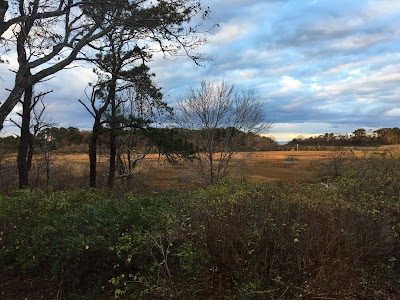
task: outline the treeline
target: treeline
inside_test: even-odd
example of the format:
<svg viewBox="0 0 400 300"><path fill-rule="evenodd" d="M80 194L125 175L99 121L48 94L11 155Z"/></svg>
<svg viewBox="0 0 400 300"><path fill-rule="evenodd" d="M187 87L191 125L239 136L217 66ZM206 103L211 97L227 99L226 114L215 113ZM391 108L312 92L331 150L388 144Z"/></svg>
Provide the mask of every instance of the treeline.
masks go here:
<svg viewBox="0 0 400 300"><path fill-rule="evenodd" d="M88 131L82 131L77 128L73 127L63 128L65 127L51 127L42 130L35 138L36 142L45 141L52 141L54 145L52 149L64 149L73 146L85 145L91 133ZM20 138L14 135L4 137L0 137L0 147L9 149L17 152Z"/></svg>
<svg viewBox="0 0 400 300"><path fill-rule="evenodd" d="M40 143L42 141L52 142L53 145L52 150L82 152L87 151L89 138L93 132L86 130L80 130L74 127L51 127L45 129L39 133L35 140ZM125 143L125 140L134 136L135 140L131 146L141 150L150 148L152 143L161 142L168 147L168 140L174 140L178 135L181 140L180 144L187 135L182 133L187 133L188 129L147 128L153 136L151 138L141 130L134 131L120 129L120 144ZM277 142L272 137L267 137L252 133L248 133L232 128L225 129L221 128L216 136L220 136L221 140L216 147L220 149L223 147L222 138L226 136L228 130L234 130L238 140L236 151L260 151L275 150L278 146ZM7 149L14 151L18 151L19 137L11 135L4 137L0 137L0 148ZM106 133L100 136L99 141L99 145L106 145L108 141L109 137ZM199 136L204 134L204 130L193 131L194 134ZM153 151L158 150L154 147ZM174 138L170 135L174 135ZM192 141L186 141L189 143Z"/></svg>
<svg viewBox="0 0 400 300"><path fill-rule="evenodd" d="M288 144L290 146L300 145L301 146L370 146L389 145L400 144L400 128L396 127L394 128L381 128L375 131L369 132L368 133L366 129L362 128L356 130L351 134L347 134L343 135L331 133L327 133L317 136L306 138L300 136L291 140Z"/></svg>

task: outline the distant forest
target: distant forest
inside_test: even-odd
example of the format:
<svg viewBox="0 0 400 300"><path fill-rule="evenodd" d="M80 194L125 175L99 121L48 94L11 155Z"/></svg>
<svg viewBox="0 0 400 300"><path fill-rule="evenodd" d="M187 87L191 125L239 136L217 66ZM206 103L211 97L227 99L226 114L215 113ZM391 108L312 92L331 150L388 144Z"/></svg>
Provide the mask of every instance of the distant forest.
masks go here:
<svg viewBox="0 0 400 300"><path fill-rule="evenodd" d="M326 133L321 135L305 138L301 136L295 138L288 143L289 146L297 146L295 145L304 146L370 146L389 145L400 144L400 128L396 127L394 128L381 128L375 131L367 132L367 130L363 128L357 129L351 134L347 134L343 135L331 133Z"/></svg>
<svg viewBox="0 0 400 300"><path fill-rule="evenodd" d="M88 149L88 142L92 133L91 131L83 130L73 127L66 128L62 127L52 127L42 130L35 139L35 142L40 144L43 141L52 142L52 150L57 150L69 152L86 152ZM236 129L237 136L240 136L240 142L237 146L237 151L261 151L276 150L278 146L277 142L273 138L251 133L245 133ZM161 136L163 140L174 139L180 136L183 138L187 134L182 134L188 129L176 129L150 128L147 130L158 131L157 135L160 140ZM18 151L19 136L14 136L0 137L0 147L12 151ZM143 131L139 130L133 133L135 137L134 146L139 149L148 148L154 141L149 140L147 136ZM99 145L107 145L109 137L106 133L100 136ZM120 137L121 141L129 135L132 139L132 131L122 131ZM225 129L220 129L220 136L224 136ZM197 134L202 134L201 130L194 132ZM154 152L158 150L154 147ZM186 142L190 143L190 140Z"/></svg>
<svg viewBox="0 0 400 300"><path fill-rule="evenodd" d="M263 151L284 150L288 147L303 146L368 146L391 145L400 144L400 128L396 127L394 128L381 128L375 131L366 132L368 130L361 128L356 130L351 134L342 134L327 133L307 138L300 136L291 140L285 145L280 145L271 137L267 137L251 133L246 134L239 131L237 133L243 136L243 141L239 146L237 151ZM87 144L92 131L82 130L72 127L67 128L61 127L51 127L42 131L36 139L38 141L50 138L53 142L53 150L57 150L71 152L85 152L88 148ZM8 136L6 137L0 137L0 147L13 151L18 151L19 136ZM138 130L136 143L139 148L147 147L149 143L141 132ZM108 135L103 135L100 140L100 144L107 144ZM168 129L156 129L161 132ZM176 129L178 134L183 129Z"/></svg>

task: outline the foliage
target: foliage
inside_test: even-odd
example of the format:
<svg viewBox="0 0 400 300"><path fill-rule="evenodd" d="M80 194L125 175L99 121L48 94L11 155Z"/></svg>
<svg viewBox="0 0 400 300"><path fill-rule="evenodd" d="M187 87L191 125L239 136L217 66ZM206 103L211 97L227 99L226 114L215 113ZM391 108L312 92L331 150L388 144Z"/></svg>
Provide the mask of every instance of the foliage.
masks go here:
<svg viewBox="0 0 400 300"><path fill-rule="evenodd" d="M396 128L381 128L375 131L371 132L367 132L367 130L363 128L356 129L352 134L345 134L343 135L331 133L326 133L322 135L305 138L302 136L293 139L287 144L292 146L297 144L303 146L302 149L306 146L366 146L389 145L398 144L400 140L400 128L394 127Z"/></svg>
<svg viewBox="0 0 400 300"><path fill-rule="evenodd" d="M165 55L171 54L176 56L182 52L196 62L202 59L202 55L196 52L197 48L206 42L199 27L209 13L208 7L204 9L200 0L168 0L152 2L138 0L120 1L91 1L35 0L33 1L2 1L3 7L0 16L0 33L2 37L1 47L6 51L11 51L10 47L15 45L17 50L18 62L15 78L15 85L10 89L10 93L7 98L0 106L0 128L1 130L5 119L17 104L27 88L31 88L37 83L60 71L75 61L83 58L91 51L84 51L89 47L95 51L101 50L104 46L102 38L111 32L123 28L129 28L129 38L138 45L143 45L142 50L148 52L160 51ZM195 19L201 24L193 24L189 22ZM7 36L5 32L12 32Z"/></svg>
<svg viewBox="0 0 400 300"><path fill-rule="evenodd" d="M373 210L393 206L399 208L400 200L398 191L400 190L400 157L394 155L389 152L386 152L380 155L367 158L363 158L351 157L341 164L341 173L331 182L336 193L345 199L350 202L354 202L364 208L368 207Z"/></svg>
<svg viewBox="0 0 400 300"><path fill-rule="evenodd" d="M70 127L66 128L62 127L51 127L45 129L40 133L39 137L40 139L44 139L49 137L57 143L57 147L59 148L66 145L78 145L82 143L83 141L83 137L79 129L78 128Z"/></svg>
<svg viewBox="0 0 400 300"><path fill-rule="evenodd" d="M400 207L398 173L389 173L398 169L398 159L388 157L369 160L349 158L343 166L343 171L326 185L314 184L295 186L240 183L222 183L208 188L190 192L171 191L157 196L108 193L100 191L44 192L24 190L0 196L0 222L1 226L0 253L0 273L45 276L64 298L70 293L112 295L125 299L259 299L346 298L371 299L377 293L387 298L400 295Z"/></svg>
<svg viewBox="0 0 400 300"><path fill-rule="evenodd" d="M84 191L45 194L41 192L19 191L11 195L1 197L0 202L1 211L0 216L2 228L0 259L3 271L14 272L51 274L56 286L59 282L66 291L89 289L93 291L99 291L102 284L112 277L113 268L118 262L115 255L110 255L109 249L125 232L151 230L154 225L161 224L164 204L160 200L143 197L137 197L133 200L128 194L122 202L116 197L108 196L100 192Z"/></svg>

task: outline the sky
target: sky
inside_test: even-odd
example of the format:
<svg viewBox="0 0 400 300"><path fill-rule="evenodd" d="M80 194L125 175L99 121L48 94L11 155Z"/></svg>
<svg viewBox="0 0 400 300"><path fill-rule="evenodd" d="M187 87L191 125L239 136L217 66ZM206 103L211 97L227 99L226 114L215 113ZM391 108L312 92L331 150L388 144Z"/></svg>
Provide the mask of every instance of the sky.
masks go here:
<svg viewBox="0 0 400 300"><path fill-rule="evenodd" d="M201 80L218 81L224 80L240 89L255 88L264 102L267 116L274 125L268 134L282 143L300 135L306 137L326 133L347 134L361 127L371 131L384 127L400 127L400 0L208 0L203 3L211 8L211 14L206 27L217 23L208 36L209 42L198 50L211 58L198 66L189 59L184 57L166 59L156 54L150 66L156 76L155 81L163 90L167 101L171 103L184 96L190 86L196 86ZM43 84L42 90L55 90L44 101L49 103L47 113L52 121L63 127L73 126L83 129L90 129L92 120L77 99L85 99L84 90L88 83L95 81L91 68L76 67L62 72ZM11 59L9 64L0 64L0 98L7 96L6 88L11 86L13 74L9 71L15 63ZM5 126L6 132L15 131L9 121Z"/></svg>

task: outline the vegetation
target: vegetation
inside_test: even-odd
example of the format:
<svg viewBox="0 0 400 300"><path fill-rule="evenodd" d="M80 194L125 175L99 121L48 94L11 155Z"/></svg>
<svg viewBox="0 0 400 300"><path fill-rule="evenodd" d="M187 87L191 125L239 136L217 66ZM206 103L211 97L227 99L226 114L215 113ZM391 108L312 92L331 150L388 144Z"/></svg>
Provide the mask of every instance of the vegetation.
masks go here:
<svg viewBox="0 0 400 300"><path fill-rule="evenodd" d="M152 128L158 116L173 112L162 97L161 89L154 85L148 64L154 51L169 55L184 54L197 63L203 57L194 51L206 42L200 27L209 14L209 8L203 8L201 0L126 1L54 0L10 1L0 0L0 47L17 61L14 85L0 105L0 131L6 118L18 103L22 104L21 121L11 121L21 129L19 138L12 137L0 138L0 298L5 299L247 299L396 299L400 296L400 157L389 152L377 152L367 157L356 157L349 151L337 151L319 171L320 177L312 183L287 185L283 183L265 184L224 181L235 155L241 151L280 149L272 139L257 135L269 129L270 124L265 122L263 105L255 91L238 91L225 83L203 83L191 90L177 108L174 121L180 128ZM79 60L96 67L99 82L93 86L88 104L80 101L94 118L93 131L84 132L72 127L57 128L42 120L45 106L41 99L49 92L35 92L34 87ZM142 161L151 151L163 154L168 162L179 163L180 158L190 159L211 186L189 190L156 190L139 193L136 188L147 184L135 172ZM286 147L302 146L320 150L325 147L399 144L400 128L382 128L371 133L360 127L350 135L341 136L330 133L306 139L300 137L291 141ZM88 152L91 160L84 166L89 172L78 170L66 162L53 167L50 153L55 150ZM108 158L108 170L98 162L103 145ZM292 154L284 161L290 168L299 160ZM43 153L44 162L36 163L33 154ZM107 174L108 191L94 188L104 185ZM18 169L11 161L18 150ZM15 190L16 170L19 174L19 190ZM94 189L84 190L88 183ZM137 179L136 186L127 184Z"/></svg>
<svg viewBox="0 0 400 300"><path fill-rule="evenodd" d="M72 1L56 0L12 1L0 0L0 34L2 38L1 48L10 53L14 44L17 51L13 54L18 61L18 66L15 72L15 85L11 89L7 98L0 106L0 131L6 118L24 95L25 108L23 122L27 121L29 127L29 103L32 99L33 88L36 84L57 73L76 61L87 58L87 54L95 52L100 53L107 47L102 38L112 33L123 31L124 36L129 36L132 43L143 52L148 53L159 50L164 54L177 55L182 50L193 60L199 60L202 56L194 52L204 41L203 37L199 34L197 24L189 24L192 19L196 17L203 19L209 14L208 10L203 8L200 0L189 0L159 1L151 4L141 0L119 1L102 0L98 1Z"/></svg>
<svg viewBox="0 0 400 300"><path fill-rule="evenodd" d="M369 133L363 128L356 129L351 135L340 135L332 133L326 133L322 135L306 138L300 136L290 141L287 145L292 146L299 145L308 147L313 146L332 146L336 147L341 146L366 146L389 145L398 144L400 141L400 128L394 127L396 128L381 128L375 131Z"/></svg>
<svg viewBox="0 0 400 300"><path fill-rule="evenodd" d="M203 59L201 54L195 53L196 49L206 42L203 36L204 32L199 33L199 27L209 13L209 9L202 7L201 0L173 0L150 2L140 0L120 1L89 1L40 0L28 1L0 1L0 32L2 39L0 46L4 51L15 58L17 62L14 84L5 100L0 103L0 131L3 127L4 121L18 103L22 103L21 121L19 125L20 131L18 158L19 188L29 188L29 172L31 167L33 138L37 132L37 126L32 123L32 116L39 99L51 91L35 95L34 87L75 62L86 61L86 66L90 64L96 66L95 72L99 75L103 97L99 97L100 88L93 89L93 95L90 99L91 109L84 105L95 118L90 145L90 187L96 187L96 166L97 144L104 115L107 109L110 113L108 118L110 151L108 187L114 186L117 160L116 142L117 109L121 101L117 101L118 92L130 87L135 89L136 94L153 103L163 102L158 88L153 86L147 64L151 59L153 53L158 51L166 55L178 55L183 53L197 63ZM99 98L104 102L99 108L95 100ZM191 23L194 19L201 24Z"/></svg>
<svg viewBox="0 0 400 300"><path fill-rule="evenodd" d="M236 153L240 148L240 146L251 140L246 138L246 134L251 133L255 134L267 132L272 125L267 122L264 111L265 106L257 94L255 90L242 91L238 91L235 87L224 82L209 82L203 81L196 87L192 87L185 98L177 105L172 121L185 130L180 131L196 146L194 147L198 150L193 165L203 179L209 183L213 184L225 178L228 172L232 169L231 162Z"/></svg>
<svg viewBox="0 0 400 300"><path fill-rule="evenodd" d="M264 185L249 183L223 183L204 189L188 192L171 191L156 195L134 195L130 193L95 191L45 192L24 190L0 196L0 222L1 226L0 253L1 278L0 290L4 299L20 299L26 297L52 299L98 299L93 296L126 299L344 299L394 299L400 295L400 179L400 160L394 156L367 158L347 158L340 161L340 171L334 176L326 177L327 184L306 184L289 186L284 184ZM10 288L9 281L15 286L15 281L25 288Z"/></svg>

